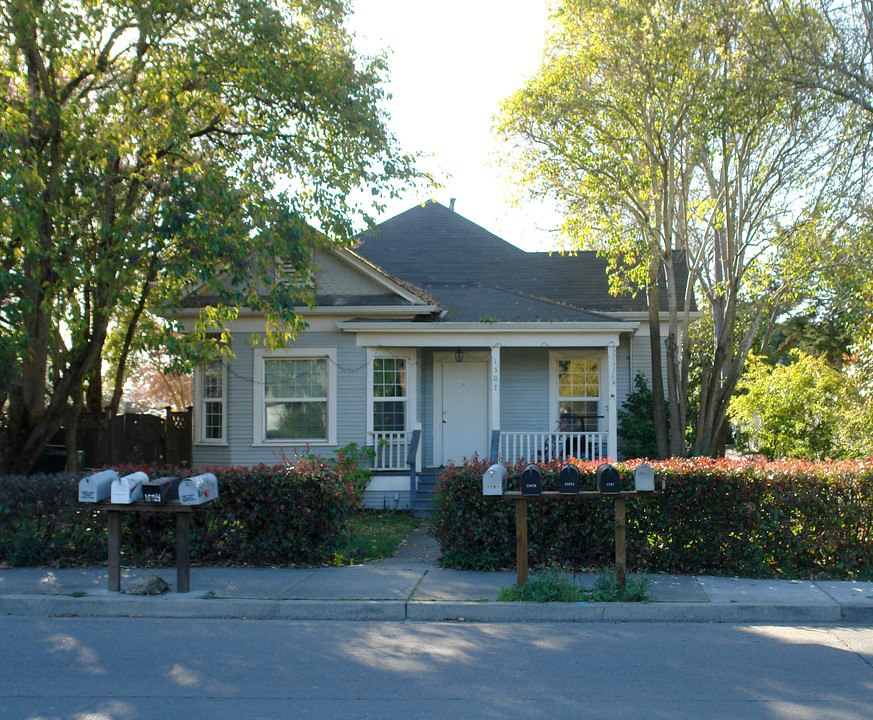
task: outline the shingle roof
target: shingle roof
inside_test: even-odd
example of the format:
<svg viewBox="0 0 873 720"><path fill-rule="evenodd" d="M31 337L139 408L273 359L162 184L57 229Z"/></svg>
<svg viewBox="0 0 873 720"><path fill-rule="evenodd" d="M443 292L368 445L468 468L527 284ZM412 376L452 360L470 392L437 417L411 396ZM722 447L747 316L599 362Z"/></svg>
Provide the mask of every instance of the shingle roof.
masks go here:
<svg viewBox="0 0 873 720"><path fill-rule="evenodd" d="M432 201L393 217L360 236L355 252L389 273L423 288L448 310L446 319L460 321L490 318L506 321L584 321L610 320L598 313L647 310L644 294L615 296L609 294L605 260L592 251L581 251L571 254L525 252L440 204Z"/></svg>

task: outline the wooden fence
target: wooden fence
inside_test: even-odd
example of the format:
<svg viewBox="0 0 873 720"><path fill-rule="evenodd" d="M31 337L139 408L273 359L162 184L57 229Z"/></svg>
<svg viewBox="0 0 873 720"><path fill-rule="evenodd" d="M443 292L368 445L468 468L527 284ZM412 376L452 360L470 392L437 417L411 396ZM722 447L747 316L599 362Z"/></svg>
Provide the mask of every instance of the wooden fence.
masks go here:
<svg viewBox="0 0 873 720"><path fill-rule="evenodd" d="M102 416L82 414L78 422L77 447L81 454L81 467L98 467L128 463L165 464L169 465L192 464L192 408L179 412L174 412L167 408L165 417L143 414L127 413L111 418L108 428L103 426Z"/></svg>

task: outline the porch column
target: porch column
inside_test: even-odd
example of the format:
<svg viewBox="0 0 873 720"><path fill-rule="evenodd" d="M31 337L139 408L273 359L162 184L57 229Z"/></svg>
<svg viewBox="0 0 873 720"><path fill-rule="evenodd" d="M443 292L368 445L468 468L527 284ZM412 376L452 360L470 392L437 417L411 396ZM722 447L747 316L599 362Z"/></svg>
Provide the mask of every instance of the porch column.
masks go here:
<svg viewBox="0 0 873 720"><path fill-rule="evenodd" d="M607 444L607 454L610 459L617 460L617 410L616 405L617 391L616 368L616 347L614 342L610 342L607 349L608 391L607 422L608 431Z"/></svg>
<svg viewBox="0 0 873 720"><path fill-rule="evenodd" d="M491 347L490 399L490 431L500 430L500 370L501 346L498 344Z"/></svg>

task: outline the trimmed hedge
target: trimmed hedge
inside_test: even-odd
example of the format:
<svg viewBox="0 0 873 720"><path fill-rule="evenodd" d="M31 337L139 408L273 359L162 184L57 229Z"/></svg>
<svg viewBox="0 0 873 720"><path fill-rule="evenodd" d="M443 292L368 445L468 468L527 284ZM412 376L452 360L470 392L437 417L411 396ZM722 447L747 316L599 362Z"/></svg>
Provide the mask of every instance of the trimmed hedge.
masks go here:
<svg viewBox="0 0 873 720"><path fill-rule="evenodd" d="M627 567L650 572L692 573L754 577L793 577L873 578L873 460L835 463L732 461L703 458L653 463L658 489L663 479L667 487L656 497L627 500ZM510 567L515 563L515 503L482 495L481 478L488 465L483 462L470 462L463 466L449 466L439 475L434 534L442 545L444 566L474 569ZM534 566L555 562L577 569L609 566L614 560L614 511L611 499L580 499L575 502L539 500L528 503L529 562ZM584 489L594 489L597 463L578 461ZM639 460L614 464L622 478L622 489L633 488L633 471ZM556 490L560 464L543 465L543 490ZM517 491L523 465L507 468L508 489Z"/></svg>
<svg viewBox="0 0 873 720"><path fill-rule="evenodd" d="M316 564L326 562L345 540L344 519L359 507L362 492L360 474L353 461L326 462L308 458L293 465L203 468L199 471L216 473L219 484L219 498L194 512L191 527L191 557L193 562L211 564L270 565ZM0 477L0 561L12 565L51 565L62 566L106 563L107 513L90 504L78 502L78 479L69 474L52 476ZM170 513L124 513L122 517L122 562L127 565L158 566L175 563L175 521ZM170 475L192 476L192 470L161 470L140 466L117 468L121 475L141 469L154 478Z"/></svg>

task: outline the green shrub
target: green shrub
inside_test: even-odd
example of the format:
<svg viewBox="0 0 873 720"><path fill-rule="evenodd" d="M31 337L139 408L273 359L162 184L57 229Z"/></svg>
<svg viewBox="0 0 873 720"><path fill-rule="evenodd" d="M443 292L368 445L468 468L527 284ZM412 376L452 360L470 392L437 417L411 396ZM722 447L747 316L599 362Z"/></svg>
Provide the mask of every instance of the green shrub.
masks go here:
<svg viewBox="0 0 873 720"><path fill-rule="evenodd" d="M202 561L231 562L257 565L300 563L308 564L326 562L345 542L344 520L360 505L360 491L354 480L343 476L336 464L310 459L291 465L272 467L213 469L219 479L219 500L206 507L194 517L200 516L200 530L197 535Z"/></svg>
<svg viewBox="0 0 873 720"><path fill-rule="evenodd" d="M308 458L292 465L262 466L251 468L221 467L200 469L217 474L220 498L194 512L191 527L191 556L193 562L264 565L315 564L326 562L345 540L345 519L359 507L362 492L361 479L354 461L347 457L333 463ZM71 475L25 477L0 476L0 560L12 565L67 565L98 564L106 562L107 513L94 504L78 503L78 479ZM129 565L158 566L175 563L175 523L172 514L158 513L123 513L122 518L122 562ZM196 473L186 470L126 466L117 469L122 475L140 469L153 478L170 475L189 476Z"/></svg>
<svg viewBox="0 0 873 720"><path fill-rule="evenodd" d="M637 374L634 379L635 390L629 394L622 406L617 412L617 432L620 444L620 449L624 457L635 458L657 458L658 454L653 419L654 396L646 378L643 374Z"/></svg>
<svg viewBox="0 0 873 720"><path fill-rule="evenodd" d="M650 572L695 573L757 577L834 577L873 578L873 461L832 463L731 461L702 458L651 463L656 470L656 488L664 481L667 488L654 497L629 498L627 502L627 568ZM444 565L467 569L469 558L494 557L504 569L515 565L515 509L512 500L482 496L481 479L486 463L469 463L462 467L448 466L438 479L434 533L442 547ZM608 498L579 498L571 500L536 499L528 503L529 561L533 567L557 563L577 570L608 566L614 561L614 503ZM584 489L593 489L597 463L579 463ZM634 460L616 464L624 488L632 489ZM543 490L556 489L557 463L543 466ZM507 468L509 490L517 490L522 466Z"/></svg>
<svg viewBox="0 0 873 720"><path fill-rule="evenodd" d="M106 515L78 502L78 481L72 474L63 473L54 475L40 474L29 476L0 476L0 559L12 565L42 565L54 562L61 564L74 564L80 562L91 562L94 556L106 557Z"/></svg>
<svg viewBox="0 0 873 720"><path fill-rule="evenodd" d="M488 465L484 462L469 462L463 466L448 466L439 474L434 502L433 534L440 543L444 565L467 569L482 569L469 561L484 558L493 559L497 567L514 567L516 554L515 507L511 500L482 494L482 476ZM529 559L531 566L544 566L554 562L565 566L579 568L602 567L614 559L613 527L614 513L613 502L608 499L580 499L574 502L563 500L542 500L528 503L528 537ZM543 490L558 490L557 479L562 465L556 461L542 466ZM595 487L597 462L579 461L582 487L592 491ZM507 467L507 490L518 490L524 465Z"/></svg>

